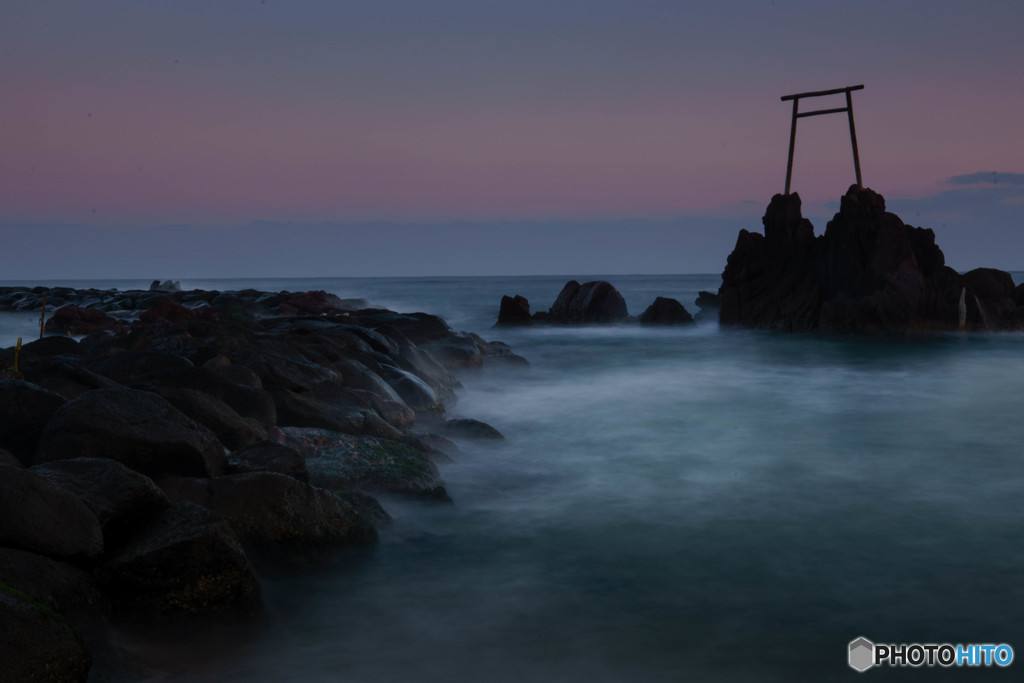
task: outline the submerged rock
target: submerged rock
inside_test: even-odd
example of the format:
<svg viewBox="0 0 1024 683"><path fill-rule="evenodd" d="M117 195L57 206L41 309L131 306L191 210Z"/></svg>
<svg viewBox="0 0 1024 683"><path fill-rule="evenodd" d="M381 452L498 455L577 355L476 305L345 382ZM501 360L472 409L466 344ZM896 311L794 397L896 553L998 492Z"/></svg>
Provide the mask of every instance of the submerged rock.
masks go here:
<svg viewBox="0 0 1024 683"><path fill-rule="evenodd" d="M352 490L364 493L395 493L436 500L450 501L438 471L426 450L414 443L364 436L357 436L318 429L284 428L289 444L305 457L310 483L325 489L344 492Z"/></svg>
<svg viewBox="0 0 1024 683"><path fill-rule="evenodd" d="M619 292L607 281L592 281L581 285L573 279L565 285L547 314L545 321L555 323L608 323L625 321L629 316L625 301Z"/></svg>
<svg viewBox="0 0 1024 683"><path fill-rule="evenodd" d="M442 435L449 438L458 439L489 440L505 440L504 435L492 426L482 421L473 419L452 419L445 422L442 430Z"/></svg>
<svg viewBox="0 0 1024 683"><path fill-rule="evenodd" d="M639 316L640 323L665 325L688 324L693 323L694 319L681 303L675 299L663 297L657 297L653 303Z"/></svg>
<svg viewBox="0 0 1024 683"><path fill-rule="evenodd" d="M517 295L513 297L507 295L502 297L500 305L497 326L509 326L528 325L533 323L530 312L530 306L528 300L524 297Z"/></svg>

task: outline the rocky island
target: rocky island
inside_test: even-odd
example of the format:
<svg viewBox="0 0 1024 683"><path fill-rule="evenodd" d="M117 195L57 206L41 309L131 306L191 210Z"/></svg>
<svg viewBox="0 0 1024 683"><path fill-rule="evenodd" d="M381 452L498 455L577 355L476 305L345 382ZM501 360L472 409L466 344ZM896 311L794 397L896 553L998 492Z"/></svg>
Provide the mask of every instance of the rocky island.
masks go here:
<svg viewBox="0 0 1024 683"><path fill-rule="evenodd" d="M384 493L451 502L435 463L447 461L462 438L503 438L493 427L471 419L447 419L461 385L455 374L490 364L526 364L505 345L451 329L441 318L423 313L402 314L320 292L182 291L155 283L149 291L9 287L0 289L0 310L33 311L58 307L45 326L50 336L0 352L0 490L0 646L6 680L84 680L94 660L105 669L133 668L132 658L110 638L116 628L189 624L208 619L246 620L262 614L259 569L318 558L330 552L374 543L388 516L374 496Z"/></svg>
<svg viewBox="0 0 1024 683"><path fill-rule="evenodd" d="M932 230L905 225L897 215L886 211L884 198L870 189L852 185L841 200L840 210L817 237L809 220L802 218L799 194L774 195L763 218L764 234L741 230L733 252L729 255L719 292L721 324L792 331L855 332L905 332L966 329L991 330L1024 328L1024 284L1015 287L1009 272L982 267L960 274L948 266Z"/></svg>

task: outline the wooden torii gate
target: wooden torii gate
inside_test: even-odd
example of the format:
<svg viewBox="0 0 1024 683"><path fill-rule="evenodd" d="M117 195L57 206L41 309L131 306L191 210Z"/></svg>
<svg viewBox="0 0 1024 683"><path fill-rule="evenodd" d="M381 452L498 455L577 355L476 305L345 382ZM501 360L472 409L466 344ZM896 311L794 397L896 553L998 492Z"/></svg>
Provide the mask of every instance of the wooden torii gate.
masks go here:
<svg viewBox="0 0 1024 683"><path fill-rule="evenodd" d="M812 116L846 112L848 116L857 185L863 186L859 158L853 115L851 91L864 89L864 84L846 87L823 91L808 92L788 95L781 97L781 101L793 100L793 107L785 189L785 195L790 193L797 119ZM798 109L800 99L838 94L845 93L846 107L826 109L800 113Z"/></svg>

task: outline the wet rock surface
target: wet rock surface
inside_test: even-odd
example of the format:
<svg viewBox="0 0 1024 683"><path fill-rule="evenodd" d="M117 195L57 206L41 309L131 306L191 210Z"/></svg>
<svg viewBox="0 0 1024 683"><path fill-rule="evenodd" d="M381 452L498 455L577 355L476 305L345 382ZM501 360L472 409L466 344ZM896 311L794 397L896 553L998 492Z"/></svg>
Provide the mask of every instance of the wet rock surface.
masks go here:
<svg viewBox="0 0 1024 683"><path fill-rule="evenodd" d="M84 680L95 654L104 672L121 668L129 677L146 668L126 659L108 634L141 626L247 622L262 612L261 588L251 558L303 567L325 555L372 544L391 517L374 496L385 494L438 502L451 502L436 464L460 453L444 436L446 415L462 386L455 374L527 365L507 345L453 330L438 316L367 308L362 300L343 300L323 292L186 292L167 280L146 291L0 287L0 310L39 311L45 301L55 335L25 344L18 354L19 379L0 382L0 582L11 599L0 605L8 622L41 641L7 652L6 671L24 672L30 681L41 661L62 680ZM13 371L15 348L0 349L0 372Z"/></svg>

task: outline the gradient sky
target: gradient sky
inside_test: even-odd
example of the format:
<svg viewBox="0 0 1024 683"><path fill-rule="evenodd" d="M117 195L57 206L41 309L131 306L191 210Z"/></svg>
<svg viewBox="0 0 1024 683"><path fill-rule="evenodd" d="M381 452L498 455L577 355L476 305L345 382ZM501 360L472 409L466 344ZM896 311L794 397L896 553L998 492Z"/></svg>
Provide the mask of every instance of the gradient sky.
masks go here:
<svg viewBox="0 0 1024 683"><path fill-rule="evenodd" d="M1017 2L785 2L378 0L373 2L0 0L0 279L107 277L194 277L686 272L720 272L739 228L758 229L763 208L784 183L790 109L782 94L864 83L854 100L864 179L909 223L935 229L950 264L961 269L982 265L1024 270L1024 51L1020 46L1024 6ZM793 185L819 233L853 176L845 119L831 115L800 121ZM819 99L806 106L840 106Z"/></svg>

